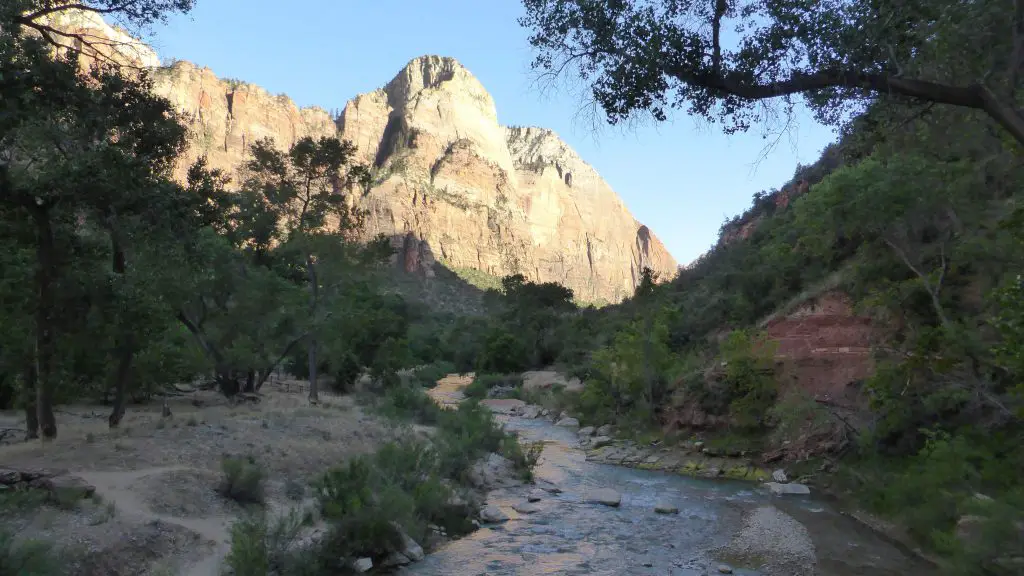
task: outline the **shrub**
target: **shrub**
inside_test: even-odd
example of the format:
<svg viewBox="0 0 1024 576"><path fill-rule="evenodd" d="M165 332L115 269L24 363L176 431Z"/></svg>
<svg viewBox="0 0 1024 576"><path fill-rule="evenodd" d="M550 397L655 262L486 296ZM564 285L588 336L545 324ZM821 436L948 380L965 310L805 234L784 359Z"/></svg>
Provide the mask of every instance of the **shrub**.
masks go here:
<svg viewBox="0 0 1024 576"><path fill-rule="evenodd" d="M49 576L66 572L60 566L61 562L53 552L51 545L43 542L33 541L18 543L10 532L3 530L0 534L0 576Z"/></svg>
<svg viewBox="0 0 1024 576"><path fill-rule="evenodd" d="M219 488L220 493L226 497L242 504L263 504L265 495L264 486L264 473L253 457L243 458L226 457L222 462L223 479Z"/></svg>
<svg viewBox="0 0 1024 576"><path fill-rule="evenodd" d="M522 371L528 367L527 354L524 344L514 335L506 332L504 328L496 327L490 331L485 341L483 349L477 359L477 370L483 372L509 373Z"/></svg>
<svg viewBox="0 0 1024 576"><path fill-rule="evenodd" d="M420 440L404 439L384 446L375 455L356 457L345 464L331 469L317 482L317 493L324 518L329 522L331 529L327 544L327 552L331 557L352 556L382 556L403 545L399 527L415 540L423 538L430 523L445 527L449 534L461 534L471 530L470 516L474 512L464 505L453 505L454 490L441 479L438 453Z"/></svg>
<svg viewBox="0 0 1024 576"><path fill-rule="evenodd" d="M457 372L455 364L447 361L438 361L419 368L414 373L414 377L417 383L424 387L433 388L439 380L449 375Z"/></svg>
<svg viewBox="0 0 1024 576"><path fill-rule="evenodd" d="M533 482L534 478L533 473L533 469L538 461L543 449L543 443L539 442L523 445L514 436L507 436L503 439L500 451L502 455L511 460L521 480L528 483Z"/></svg>
<svg viewBox="0 0 1024 576"><path fill-rule="evenodd" d="M522 377L518 374L482 374L475 377L472 383L463 390L464 395L470 398L481 399L488 397L490 390L497 387L517 388L522 386Z"/></svg>
<svg viewBox="0 0 1024 576"><path fill-rule="evenodd" d="M459 405L458 409L442 411L439 415L436 442L438 447L440 471L444 476L460 482L465 480L465 474L474 461L492 452L498 452L506 435L496 424L490 411L473 401L466 401Z"/></svg>
<svg viewBox="0 0 1024 576"><path fill-rule="evenodd" d="M303 523L302 515L294 510L283 516L271 520L264 511L246 515L231 525L231 548L224 562L230 568L235 576L261 576L273 574L298 574L305 555L294 547Z"/></svg>
<svg viewBox="0 0 1024 576"><path fill-rule="evenodd" d="M377 410L384 416L395 419L416 421L420 423L430 425L436 423L441 408L426 394L420 386L406 385L399 385L387 389L384 394L377 402Z"/></svg>

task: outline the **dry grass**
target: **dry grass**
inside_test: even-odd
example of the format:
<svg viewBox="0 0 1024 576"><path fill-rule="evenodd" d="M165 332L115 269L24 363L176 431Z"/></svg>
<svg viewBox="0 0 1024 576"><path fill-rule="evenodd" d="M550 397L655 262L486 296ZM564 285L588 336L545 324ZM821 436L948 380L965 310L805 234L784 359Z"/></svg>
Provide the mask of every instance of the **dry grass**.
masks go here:
<svg viewBox="0 0 1024 576"><path fill-rule="evenodd" d="M119 430L108 430L105 406L64 406L58 414L59 437L50 443L32 442L0 446L2 466L62 468L80 476L97 487L97 498L65 509L45 505L29 507L5 516L4 526L15 529L21 537L54 541L78 558L68 570L69 574L139 575L156 573L199 574L217 565L225 551L229 524L242 512L242 507L217 493L224 456L252 457L266 474L267 505L274 509L294 504L303 487L319 473L355 454L370 453L394 434L392 426L364 412L348 397L324 394L318 406L309 405L305 386L295 381L285 381L265 386L260 403L233 404L214 392L200 391L167 399L173 416L162 417L162 402L130 407ZM0 427L24 426L19 413L0 412Z"/></svg>

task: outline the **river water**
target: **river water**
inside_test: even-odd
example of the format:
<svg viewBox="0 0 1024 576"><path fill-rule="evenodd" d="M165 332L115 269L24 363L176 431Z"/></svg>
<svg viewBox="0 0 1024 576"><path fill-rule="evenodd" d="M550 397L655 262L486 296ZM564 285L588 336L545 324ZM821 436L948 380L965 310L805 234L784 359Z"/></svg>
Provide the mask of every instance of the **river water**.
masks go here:
<svg viewBox="0 0 1024 576"><path fill-rule="evenodd" d="M772 496L761 486L747 482L696 479L672 474L588 462L576 443L575 430L557 427L542 419L530 420L497 415L509 431L515 431L525 440L546 443L535 471L536 485L499 489L489 494L488 503L499 506L511 519L504 523L487 525L467 537L452 542L402 572L407 574L448 575L632 574L694 576L717 573L727 566L737 575L910 576L933 574L932 570L824 503L808 496ZM614 508L585 501L588 493L598 488L614 490L621 494L621 506ZM515 512L537 488L550 489L526 514ZM442 387L432 395L445 404L458 400L457 389ZM658 514L653 509L658 502L679 508L679 514Z"/></svg>

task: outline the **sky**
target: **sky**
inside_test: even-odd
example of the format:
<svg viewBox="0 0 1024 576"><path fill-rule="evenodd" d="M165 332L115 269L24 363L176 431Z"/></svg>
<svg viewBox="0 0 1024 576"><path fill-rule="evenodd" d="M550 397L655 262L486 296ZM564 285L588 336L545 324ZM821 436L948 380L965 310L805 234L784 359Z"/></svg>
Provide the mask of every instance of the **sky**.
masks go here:
<svg viewBox="0 0 1024 576"><path fill-rule="evenodd" d="M236 78L261 86L272 93L286 93L299 105L341 110L350 98L383 86L411 59L428 54L454 57L479 79L494 98L502 125L539 126L554 130L605 178L640 222L649 226L682 266L693 261L715 243L722 221L746 210L755 192L780 187L791 178L798 163L811 164L835 135L831 129L817 124L804 112L785 135L765 137L760 126L744 134L726 136L719 127L687 116L681 109L663 123L643 122L623 127L607 125L601 112L584 105L587 87L568 80L555 86L539 84L537 74L530 69L533 52L528 43L529 31L516 23L524 8L518 0L221 0L197 0L195 9L187 15L174 15L166 24L155 26L148 40L163 60L180 59L210 67L218 76Z"/></svg>

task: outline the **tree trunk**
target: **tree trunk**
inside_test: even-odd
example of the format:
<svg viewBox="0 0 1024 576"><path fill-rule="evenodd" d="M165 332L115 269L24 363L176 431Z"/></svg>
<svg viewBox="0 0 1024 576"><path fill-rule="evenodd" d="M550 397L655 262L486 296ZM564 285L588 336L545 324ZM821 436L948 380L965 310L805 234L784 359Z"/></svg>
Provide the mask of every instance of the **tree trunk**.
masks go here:
<svg viewBox="0 0 1024 576"><path fill-rule="evenodd" d="M108 419L109 428L116 428L119 424L125 413L125 398L131 374L131 367L134 356L134 346L129 336L123 336L126 340L118 347L119 355L118 367L115 376L115 393L112 411Z"/></svg>
<svg viewBox="0 0 1024 576"><path fill-rule="evenodd" d="M317 403L319 399L317 382L318 378L317 369L317 341L315 333L315 327L311 327L308 342L309 395L309 401L312 403ZM318 281L315 269L315 263L312 256L308 254L307 259L307 268L310 285L310 314L311 322L315 322L315 317L318 305Z"/></svg>
<svg viewBox="0 0 1024 576"><path fill-rule="evenodd" d="M37 231L37 289L38 307L36 317L36 405L40 430L44 439L54 439L58 433L53 408L53 399L52 364L54 340L54 288L56 261L55 247L49 206L37 206L32 211Z"/></svg>
<svg viewBox="0 0 1024 576"><path fill-rule="evenodd" d="M645 312L643 350L644 372L644 377L647 399L649 407L653 412L655 405L655 400L654 379L652 361L652 343L651 341L653 329L653 312L649 310Z"/></svg>
<svg viewBox="0 0 1024 576"><path fill-rule="evenodd" d="M256 390L256 380L257 378L256 371L252 369L247 370L246 383L243 389L243 392L248 393L254 393Z"/></svg>
<svg viewBox="0 0 1024 576"><path fill-rule="evenodd" d="M131 327L123 317L119 322L119 332L117 349L118 365L114 385L115 393L112 411L108 419L109 428L116 428L124 416L125 410L125 397L131 375L131 369L135 350L134 335ZM112 244L112 270L123 279L126 271L125 253L116 232L111 232Z"/></svg>
<svg viewBox="0 0 1024 576"><path fill-rule="evenodd" d="M34 356L25 367L23 378L21 394L25 412L26 422L26 441L38 438L39 434L39 424L36 404L35 399L37 382L35 361Z"/></svg>

